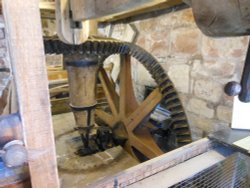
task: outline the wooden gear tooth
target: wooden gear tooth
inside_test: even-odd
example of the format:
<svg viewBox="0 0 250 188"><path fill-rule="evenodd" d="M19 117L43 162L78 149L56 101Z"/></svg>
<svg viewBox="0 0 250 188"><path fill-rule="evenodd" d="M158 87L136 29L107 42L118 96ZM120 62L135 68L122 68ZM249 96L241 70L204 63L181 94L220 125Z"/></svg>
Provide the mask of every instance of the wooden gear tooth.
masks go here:
<svg viewBox="0 0 250 188"><path fill-rule="evenodd" d="M127 96L123 96L124 100L130 100L131 105L127 107L122 99L118 99L123 97L119 96L115 100L114 95L115 91L111 92L112 83L108 83L109 81L105 72L106 71L102 71L103 77L107 85L106 93L109 97L109 103L113 105L111 114L104 112L100 113L100 109L97 110L97 115L104 117L107 124L112 127L117 123L123 123L129 133L129 142L130 146L134 147L144 154L146 156L150 158L160 155L162 153L152 138L147 130L140 130L137 125L144 121L159 103L162 103L163 107L172 113L172 122L170 127L175 131L178 146L180 146L192 142L188 122L179 98L171 81L166 74L161 66L153 56L140 47L133 44L107 38L100 38L92 37L81 45L76 47L65 44L60 46L60 48L56 48L54 40L49 42L45 41L46 52L53 53L59 49L63 54L67 55L65 51L61 47L68 49L80 55L89 54L104 56L104 59L110 55L115 54L123 54L122 57L125 68L122 74L125 80L122 81L122 76L120 79L121 84L126 84L126 82L130 83L129 87L121 85L121 89ZM136 101L132 90L131 75L128 75L126 71L130 71L130 56L131 56L138 60L149 72L159 87L152 94L150 100L143 101L141 106L145 108L140 108ZM127 146L126 150L134 155L132 149ZM125 109L121 109L123 105ZM144 139L147 138L147 143Z"/></svg>

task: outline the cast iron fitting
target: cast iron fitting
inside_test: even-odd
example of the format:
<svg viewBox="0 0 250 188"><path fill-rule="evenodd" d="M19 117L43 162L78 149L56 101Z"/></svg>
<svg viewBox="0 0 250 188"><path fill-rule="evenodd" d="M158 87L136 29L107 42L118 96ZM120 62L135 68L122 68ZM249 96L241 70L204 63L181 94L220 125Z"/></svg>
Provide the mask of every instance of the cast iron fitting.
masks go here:
<svg viewBox="0 0 250 188"><path fill-rule="evenodd" d="M66 62L66 66L79 67L85 67L94 66L98 64L98 60L95 58L88 58L84 59L75 61L72 61Z"/></svg>
<svg viewBox="0 0 250 188"><path fill-rule="evenodd" d="M26 149L24 146L23 142L19 140L15 140L8 142L3 148L0 153L1 155L1 157L5 165L5 166L10 167L16 167L23 166L24 164L28 162L28 154Z"/></svg>

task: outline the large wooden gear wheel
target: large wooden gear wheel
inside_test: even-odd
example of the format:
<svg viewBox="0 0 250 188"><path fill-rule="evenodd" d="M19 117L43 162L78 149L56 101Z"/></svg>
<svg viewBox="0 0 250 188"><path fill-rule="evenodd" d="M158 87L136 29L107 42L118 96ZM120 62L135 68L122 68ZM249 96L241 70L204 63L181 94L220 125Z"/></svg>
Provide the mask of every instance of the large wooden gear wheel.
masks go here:
<svg viewBox="0 0 250 188"><path fill-rule="evenodd" d="M108 112L102 108L96 108L96 114L100 120L104 122L112 129L114 134L119 137L123 137L127 139L127 141L124 147L128 152L134 156L138 156L138 152L147 158L150 159L160 155L164 153L157 144L150 131L150 128L154 127L149 120L151 114L157 105L161 103L164 108L171 112L171 121L169 125L169 131L173 133L171 138L175 144L175 148L180 147L191 142L191 136L187 119L185 113L175 89L172 83L164 71L164 70L153 56L138 46L130 43L126 43L112 39L92 38L80 45L69 45L53 39L45 40L45 47L46 53L63 53L66 59L71 59L84 58L85 54L99 56L101 62L109 56L115 54L120 54L121 58L119 81L119 92L117 92L114 84L101 65L98 76L103 88L109 108ZM136 99L133 87L131 72L131 57L132 57L139 61L148 71L158 86L143 102L139 104Z"/></svg>

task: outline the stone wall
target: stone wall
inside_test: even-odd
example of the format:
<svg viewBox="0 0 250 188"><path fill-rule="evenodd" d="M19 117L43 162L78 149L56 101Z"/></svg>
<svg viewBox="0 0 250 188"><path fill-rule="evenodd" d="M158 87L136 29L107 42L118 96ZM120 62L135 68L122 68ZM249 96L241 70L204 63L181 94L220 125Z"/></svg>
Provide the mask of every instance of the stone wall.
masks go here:
<svg viewBox="0 0 250 188"><path fill-rule="evenodd" d="M135 20L116 24L120 29L128 24L133 24L139 32L136 43L147 50L157 58L168 74L173 82L180 96L188 117L195 140L211 132L219 130L229 126L231 121L232 114L233 98L226 96L223 92L223 88L226 82L234 80L239 82L242 70L248 42L248 37L222 38L210 38L202 34L195 24L191 9L185 9L179 11L155 15L151 16L147 15L148 18L141 17ZM137 64L134 78L136 82L136 87L140 88L146 84L153 84L149 74Z"/></svg>

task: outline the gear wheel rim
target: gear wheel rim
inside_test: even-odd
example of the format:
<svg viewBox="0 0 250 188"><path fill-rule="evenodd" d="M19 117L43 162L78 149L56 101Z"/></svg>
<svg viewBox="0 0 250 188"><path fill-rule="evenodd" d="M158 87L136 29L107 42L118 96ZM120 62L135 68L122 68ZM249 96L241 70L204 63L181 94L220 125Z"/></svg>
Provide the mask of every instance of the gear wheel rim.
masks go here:
<svg viewBox="0 0 250 188"><path fill-rule="evenodd" d="M161 103L165 109L169 110L171 113L172 123L171 121L170 129L174 131L176 135L177 148L192 142L191 133L186 115L178 95L172 82L169 78L160 64L152 55L142 48L134 44L120 41L115 39L98 37L90 37L85 43L78 45L74 45L66 44L59 40L54 38L48 38L44 40L45 51L46 55L48 53L64 54L66 61L69 60L82 58L86 55L96 55L102 57L102 61L111 55L119 54L121 55L125 55L127 54L134 58L145 67L155 81L161 92L163 96ZM190 134L186 134L187 131ZM185 135L182 133L185 132Z"/></svg>

